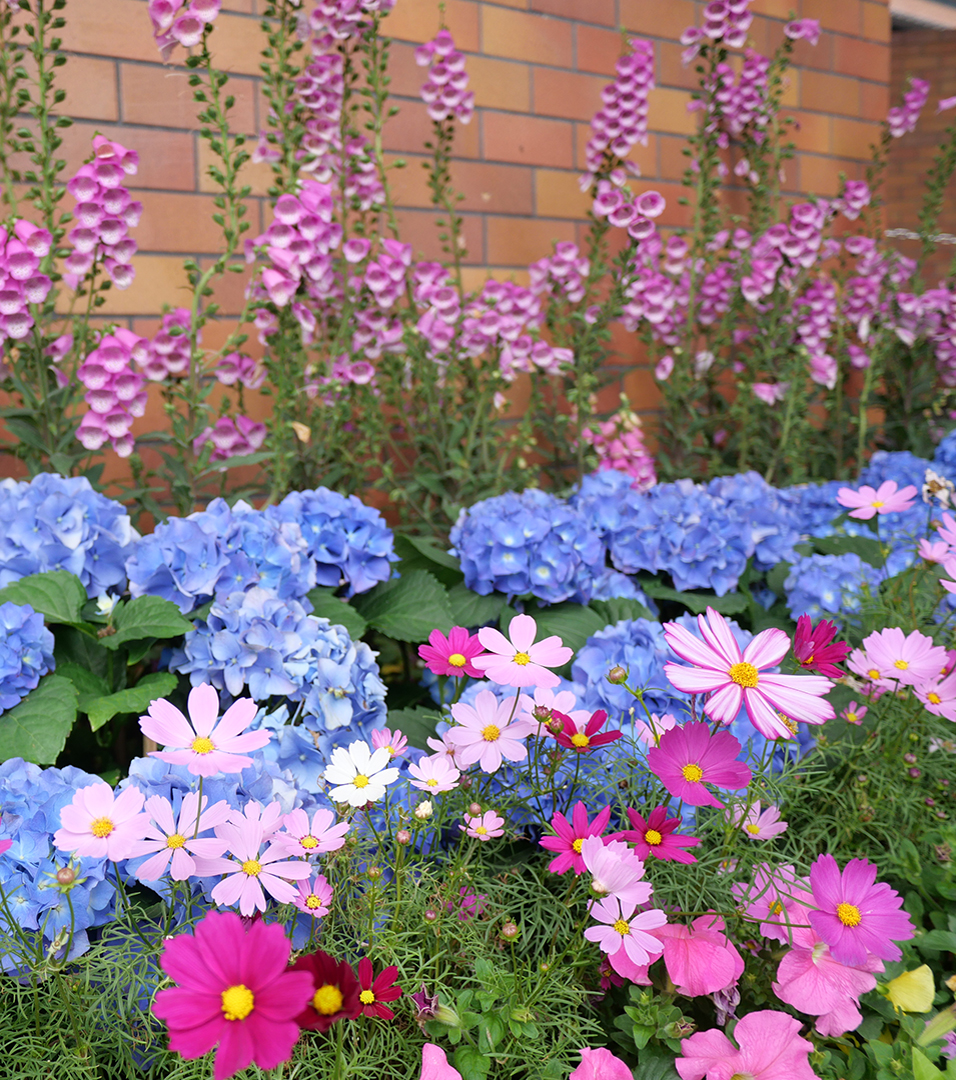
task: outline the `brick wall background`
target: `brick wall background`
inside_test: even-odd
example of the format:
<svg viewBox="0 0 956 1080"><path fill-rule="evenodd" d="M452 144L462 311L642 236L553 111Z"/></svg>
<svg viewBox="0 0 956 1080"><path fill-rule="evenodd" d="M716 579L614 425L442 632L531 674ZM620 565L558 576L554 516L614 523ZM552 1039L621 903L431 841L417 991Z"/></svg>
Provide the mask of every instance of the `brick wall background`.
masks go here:
<svg viewBox="0 0 956 1080"><path fill-rule="evenodd" d="M463 193L469 285L478 285L488 272L521 280L528 263L548 253L554 240L581 240L588 201L578 189L589 122L621 50L621 30L655 42L658 86L650 96L649 143L631 153L648 183L669 199L662 225L682 224L680 180L686 161L681 152L695 119L686 109L694 72L681 66L679 36L687 26L700 22L704 0L446 0L446 22L467 59L478 111L458 139L454 177ZM163 65L152 41L145 0L70 0L63 42L70 61L60 74L68 95L63 110L78 120L65 136L71 171L87 154L96 129L141 152L140 171L131 183L145 207L141 225L132 233L139 245L134 286L111 295L106 312L147 336L155 332L163 304L185 303L183 256L209 257L218 246L205 146L197 134L194 106L179 48L171 65ZM859 177L888 105L890 21L886 0L753 0L752 44L763 53L773 51L791 12L821 20L823 34L816 48L799 41L784 103L799 125L794 135L799 155L788 165L784 188L791 193L833 194L841 171ZM423 77L413 58L414 45L432 37L439 27L436 0L399 0L383 27L393 39L392 87L402 112L388 124L385 143L390 156L406 158L409 167L394 174L404 236L420 254L435 258L440 251L420 160L430 125L417 93ZM266 124L266 106L257 89L261 0L224 0L211 45L219 66L231 71L237 129L253 135ZM600 405L612 411L622 387L641 411L654 409L654 384L627 334L615 341L622 357ZM249 164L245 173L253 188L252 226L258 232L268 222L268 167ZM243 279L230 275L218 296L226 314L239 311ZM134 430L150 430L162 415L153 408ZM212 326L205 342L214 347L226 332Z"/></svg>

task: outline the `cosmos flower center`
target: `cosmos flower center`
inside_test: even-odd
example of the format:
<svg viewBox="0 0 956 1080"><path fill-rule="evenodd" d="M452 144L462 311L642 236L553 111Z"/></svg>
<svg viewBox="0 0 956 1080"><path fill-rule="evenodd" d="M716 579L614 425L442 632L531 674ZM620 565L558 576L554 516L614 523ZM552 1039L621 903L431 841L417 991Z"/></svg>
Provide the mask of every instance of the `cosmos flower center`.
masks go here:
<svg viewBox="0 0 956 1080"><path fill-rule="evenodd" d="M475 827L475 832L479 835L486 835L488 832L487 828L481 825Z"/></svg>
<svg viewBox="0 0 956 1080"><path fill-rule="evenodd" d="M313 910L322 906L321 899L315 894L310 894L306 899L305 904L308 908Z"/></svg>
<svg viewBox="0 0 956 1080"><path fill-rule="evenodd" d="M255 858L244 861L242 864L242 868L243 872L250 876L257 876L261 870L261 863Z"/></svg>
<svg viewBox="0 0 956 1080"><path fill-rule="evenodd" d="M940 704L942 699L939 695L934 692L927 693L927 699L933 704Z"/></svg>
<svg viewBox="0 0 956 1080"><path fill-rule="evenodd" d="M870 668L867 673L868 677L874 679L878 679L880 676L880 672L874 668Z"/></svg>
<svg viewBox="0 0 956 1080"><path fill-rule="evenodd" d="M530 662L530 655L524 652L518 652L514 655L513 659L515 663L521 666L527 666Z"/></svg>
<svg viewBox="0 0 956 1080"><path fill-rule="evenodd" d="M760 826L751 823L746 825L746 829L750 834L755 835L759 834L760 830Z"/></svg>
<svg viewBox="0 0 956 1080"><path fill-rule="evenodd" d="M577 733L571 737L571 741L572 745L578 748L584 748L588 747L590 740L588 736L582 733Z"/></svg>
<svg viewBox="0 0 956 1080"><path fill-rule="evenodd" d="M728 674L733 682L745 688L754 688L758 685L759 677L759 672L756 666L743 660L742 662L735 664L729 669Z"/></svg>
<svg viewBox="0 0 956 1080"><path fill-rule="evenodd" d="M870 505L875 508L878 509L882 508L885 504L885 502L881 500L872 501Z"/></svg>
<svg viewBox="0 0 956 1080"><path fill-rule="evenodd" d="M167 847L173 849L178 849L184 847L187 838L181 834L176 833L168 835L167 839Z"/></svg>
<svg viewBox="0 0 956 1080"><path fill-rule="evenodd" d="M361 789L369 785L369 778L363 774L357 774L352 783L354 787Z"/></svg>
<svg viewBox="0 0 956 1080"><path fill-rule="evenodd" d="M312 849L318 846L319 841L312 834L303 836L300 840L300 846L306 849Z"/></svg>
<svg viewBox="0 0 956 1080"><path fill-rule="evenodd" d="M622 936L630 934L630 928L628 922L623 919L617 919L613 925L614 931Z"/></svg>
<svg viewBox="0 0 956 1080"><path fill-rule="evenodd" d="M452 666L460 668L465 666L466 662L466 657L460 653L453 653L448 658L448 663Z"/></svg>
<svg viewBox="0 0 956 1080"><path fill-rule="evenodd" d="M857 926L861 920L861 914L859 910L855 905L844 902L838 905L836 911L837 917L844 926L851 927Z"/></svg>
<svg viewBox="0 0 956 1080"><path fill-rule="evenodd" d="M657 846L661 844L663 840L663 836L659 831L652 829L648 829L644 835L645 842L653 846Z"/></svg>
<svg viewBox="0 0 956 1080"><path fill-rule="evenodd" d="M426 785L434 787L438 786L438 780L435 778L430 778L426 780Z"/></svg>
<svg viewBox="0 0 956 1080"><path fill-rule="evenodd" d="M238 984L229 987L221 992L221 1009L225 1019L232 1021L243 1020L254 1010L254 996L251 990L243 984Z"/></svg>
<svg viewBox="0 0 956 1080"><path fill-rule="evenodd" d="M488 724L482 730L482 737L485 742L495 742L500 736L500 731L499 727L493 724Z"/></svg>
<svg viewBox="0 0 956 1080"><path fill-rule="evenodd" d="M109 836L114 830L115 826L111 819L107 817L100 817L92 821L90 828L93 835L98 838L104 838Z"/></svg>
<svg viewBox="0 0 956 1080"><path fill-rule="evenodd" d="M703 771L697 763L687 763L681 770L682 775L685 780L692 783L697 783L701 781L703 777Z"/></svg>
<svg viewBox="0 0 956 1080"><path fill-rule="evenodd" d="M576 854L580 854L582 849L583 842L583 838L576 838L572 843L572 848Z"/></svg>
<svg viewBox="0 0 956 1080"><path fill-rule="evenodd" d="M776 900L770 905L768 910L770 915L779 915L784 911L784 907L780 901Z"/></svg>
<svg viewBox="0 0 956 1080"><path fill-rule="evenodd" d="M362 990L359 996L360 1000L363 1005L369 1005L375 1002L375 994L370 990Z"/></svg>
<svg viewBox="0 0 956 1080"><path fill-rule="evenodd" d="M899 659L894 662L894 667L900 670L908 670L909 664L905 659Z"/></svg>
<svg viewBox="0 0 956 1080"><path fill-rule="evenodd" d="M341 1010L344 998L342 993L338 987L328 984L324 984L314 994L312 1003L317 1013L326 1016L333 1015Z"/></svg>
<svg viewBox="0 0 956 1080"><path fill-rule="evenodd" d="M198 737L191 743L191 748L194 753L201 755L205 755L213 751L215 748L212 740L207 737Z"/></svg>
<svg viewBox="0 0 956 1080"><path fill-rule="evenodd" d="M856 712L852 712L848 711L845 715L846 720L854 724L858 722L858 715Z"/></svg>

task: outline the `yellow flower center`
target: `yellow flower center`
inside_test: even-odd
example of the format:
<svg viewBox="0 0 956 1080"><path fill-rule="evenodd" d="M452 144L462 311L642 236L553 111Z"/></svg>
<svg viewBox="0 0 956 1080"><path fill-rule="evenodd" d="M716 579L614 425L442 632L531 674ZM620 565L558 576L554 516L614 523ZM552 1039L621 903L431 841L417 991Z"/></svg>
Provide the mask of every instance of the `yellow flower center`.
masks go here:
<svg viewBox="0 0 956 1080"><path fill-rule="evenodd" d="M663 840L663 836L659 831L652 829L648 829L644 835L645 842L653 846L657 846L661 844Z"/></svg>
<svg viewBox="0 0 956 1080"><path fill-rule="evenodd" d="M577 748L585 748L589 746L590 740L588 736L582 733L576 733L571 739L572 745Z"/></svg>
<svg viewBox="0 0 956 1080"><path fill-rule="evenodd" d="M759 672L757 667L750 663L746 662L741 662L733 665L727 673L734 683L747 688L754 688L758 685L759 677Z"/></svg>
<svg viewBox="0 0 956 1080"><path fill-rule="evenodd" d="M517 652L513 658L515 663L521 666L527 666L530 662L530 658L529 654L522 652Z"/></svg>
<svg viewBox="0 0 956 1080"><path fill-rule="evenodd" d="M900 659L894 662L894 667L900 670L907 670L909 666L908 662L902 659Z"/></svg>
<svg viewBox="0 0 956 1080"><path fill-rule="evenodd" d="M582 849L583 842L583 838L576 838L572 843L572 848L576 854L580 854Z"/></svg>
<svg viewBox="0 0 956 1080"><path fill-rule="evenodd" d="M488 831L486 827L480 825L475 827L475 832L479 835L486 835Z"/></svg>
<svg viewBox="0 0 956 1080"><path fill-rule="evenodd" d="M90 828L93 835L98 838L104 838L109 836L113 831L115 826L111 819L107 817L100 817L92 821Z"/></svg>
<svg viewBox="0 0 956 1080"><path fill-rule="evenodd" d="M858 713L849 711L846 714L846 720L854 724L858 722Z"/></svg>
<svg viewBox="0 0 956 1080"><path fill-rule="evenodd" d="M191 749L195 753L201 755L205 755L213 751L215 747L211 739L207 737L198 737L192 741Z"/></svg>
<svg viewBox="0 0 956 1080"><path fill-rule="evenodd" d="M181 834L176 833L168 835L167 839L167 847L173 849L178 849L184 847L187 838Z"/></svg>
<svg viewBox="0 0 956 1080"><path fill-rule="evenodd" d="M701 781L704 773L698 764L690 763L682 767L682 775L685 780L692 783L697 783Z"/></svg>
<svg viewBox="0 0 956 1080"><path fill-rule="evenodd" d="M870 505L877 509L881 508L886 504L881 500L872 501Z"/></svg>
<svg viewBox="0 0 956 1080"><path fill-rule="evenodd" d="M370 990L362 990L359 996L360 1000L363 1005L369 1005L375 1002L375 994Z"/></svg>
<svg viewBox="0 0 956 1080"><path fill-rule="evenodd" d="M499 727L493 724L489 724L482 729L482 739L487 742L494 742L499 738L501 733Z"/></svg>
<svg viewBox="0 0 956 1080"><path fill-rule="evenodd" d="M300 840L301 847L308 849L312 849L318 846L319 840L310 834L302 837Z"/></svg>
<svg viewBox="0 0 956 1080"><path fill-rule="evenodd" d="M322 907L321 899L315 894L310 894L306 899L305 906L312 910Z"/></svg>
<svg viewBox="0 0 956 1080"><path fill-rule="evenodd" d="M438 786L438 780L434 778L430 778L426 780L426 785L429 786L434 787Z"/></svg>
<svg viewBox="0 0 956 1080"><path fill-rule="evenodd" d="M448 663L453 667L464 667L467 661L465 656L460 653L453 653L448 658Z"/></svg>
<svg viewBox="0 0 956 1080"><path fill-rule="evenodd" d="M238 984L229 987L221 992L221 1009L225 1019L232 1021L243 1020L254 1010L254 994L243 984Z"/></svg>
<svg viewBox="0 0 956 1080"><path fill-rule="evenodd" d="M760 826L751 823L746 825L746 830L753 835L757 835L760 831Z"/></svg>
<svg viewBox="0 0 956 1080"><path fill-rule="evenodd" d="M942 699L939 695L934 692L927 693L927 698L930 703L936 704L940 704Z"/></svg>
<svg viewBox="0 0 956 1080"><path fill-rule="evenodd" d="M343 995L338 987L329 984L325 984L314 993L312 1004L317 1013L326 1016L330 1016L340 1011L344 1000Z"/></svg>
<svg viewBox="0 0 956 1080"><path fill-rule="evenodd" d="M243 872L250 876L257 876L261 870L261 863L256 859L250 859L242 862L242 868Z"/></svg>
<svg viewBox="0 0 956 1080"><path fill-rule="evenodd" d="M363 774L358 774L353 781L353 786L357 788L362 789L369 785L369 778Z"/></svg>
<svg viewBox="0 0 956 1080"><path fill-rule="evenodd" d="M769 907L769 914L773 915L777 915L781 914L785 910L782 904L779 900L775 900Z"/></svg>
<svg viewBox="0 0 956 1080"><path fill-rule="evenodd" d="M614 931L623 936L630 933L629 923L623 919L617 919L613 925Z"/></svg>
<svg viewBox="0 0 956 1080"><path fill-rule="evenodd" d="M836 913L838 918L843 925L849 927L855 927L861 922L861 914L859 910L855 905L843 902L837 906Z"/></svg>
<svg viewBox="0 0 956 1080"><path fill-rule="evenodd" d="M880 673L878 669L872 668L868 670L867 675L872 679L877 679L880 677Z"/></svg>

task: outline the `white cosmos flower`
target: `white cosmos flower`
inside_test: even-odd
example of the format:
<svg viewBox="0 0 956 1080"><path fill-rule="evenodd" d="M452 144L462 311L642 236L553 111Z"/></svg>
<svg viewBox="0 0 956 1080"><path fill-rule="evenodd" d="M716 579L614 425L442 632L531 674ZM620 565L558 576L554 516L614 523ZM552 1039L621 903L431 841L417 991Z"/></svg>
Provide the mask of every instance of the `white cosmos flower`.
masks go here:
<svg viewBox="0 0 956 1080"><path fill-rule="evenodd" d="M400 769L387 766L392 757L386 746L374 750L365 742L355 741L346 748L337 747L332 751L331 762L325 769L324 778L329 783L335 785L329 793L335 802L346 802L353 807L360 807L369 802L375 802L384 797L386 787L398 778Z"/></svg>

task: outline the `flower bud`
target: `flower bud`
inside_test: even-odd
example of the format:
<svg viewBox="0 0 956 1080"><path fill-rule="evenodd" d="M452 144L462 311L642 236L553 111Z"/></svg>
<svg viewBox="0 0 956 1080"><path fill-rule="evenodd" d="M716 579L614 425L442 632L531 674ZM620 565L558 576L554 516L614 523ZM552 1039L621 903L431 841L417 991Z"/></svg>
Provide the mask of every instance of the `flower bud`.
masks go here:
<svg viewBox="0 0 956 1080"><path fill-rule="evenodd" d="M626 669L619 665L610 669L606 677L608 682L614 685L622 685L626 683L628 677L628 673Z"/></svg>
<svg viewBox="0 0 956 1080"><path fill-rule="evenodd" d="M423 917L426 922L433 923L437 921L438 915L437 911L432 908L427 908L423 914Z"/></svg>
<svg viewBox="0 0 956 1080"><path fill-rule="evenodd" d="M427 820L433 815L433 806L430 800L424 800L415 808L414 813L415 817L419 820Z"/></svg>
<svg viewBox="0 0 956 1080"><path fill-rule="evenodd" d="M510 941L514 940L520 935L520 929L514 922L508 921L501 926L500 935L503 939Z"/></svg>
<svg viewBox="0 0 956 1080"><path fill-rule="evenodd" d="M542 705L536 705L532 710L532 715L539 723L546 724L551 718L552 714L552 710L546 706Z"/></svg>
<svg viewBox="0 0 956 1080"><path fill-rule="evenodd" d="M916 779L922 775L922 771L916 767L912 767L908 769L908 774L911 778Z"/></svg>
<svg viewBox="0 0 956 1080"><path fill-rule="evenodd" d="M411 832L405 829L397 831L395 838L397 843L403 846L408 845L411 841Z"/></svg>
<svg viewBox="0 0 956 1080"><path fill-rule="evenodd" d="M439 1004L435 1010L434 1019L439 1022L447 1026L456 1028L461 1026L461 1019L455 1010L448 1006Z"/></svg>
<svg viewBox="0 0 956 1080"><path fill-rule="evenodd" d="M931 797L926 797L925 801L925 805L929 807L935 807L936 803L935 799Z"/></svg>
<svg viewBox="0 0 956 1080"><path fill-rule="evenodd" d="M66 887L71 885L76 881L76 870L70 866L66 866L59 869L56 873L56 880L59 885Z"/></svg>
<svg viewBox="0 0 956 1080"><path fill-rule="evenodd" d="M382 868L378 866L370 866L366 872L368 878L373 881L377 881L381 879L383 874Z"/></svg>
<svg viewBox="0 0 956 1080"><path fill-rule="evenodd" d="M547 729L551 734L556 735L560 733L564 730L564 721L560 719L556 716L552 715L545 725Z"/></svg>
<svg viewBox="0 0 956 1080"><path fill-rule="evenodd" d="M916 763L917 759L916 755L912 753L908 753L903 755L903 760L908 764L912 765Z"/></svg>
<svg viewBox="0 0 956 1080"><path fill-rule="evenodd" d="M533 1013L528 1007L518 1007L511 1010L510 1019L520 1023L527 1023L533 1021Z"/></svg>
<svg viewBox="0 0 956 1080"><path fill-rule="evenodd" d="M468 808L468 812L470 816L479 816L482 814L482 810L481 805L473 801Z"/></svg>

